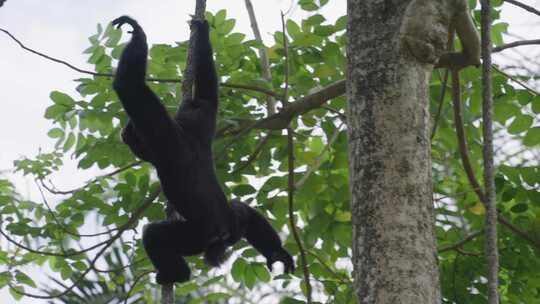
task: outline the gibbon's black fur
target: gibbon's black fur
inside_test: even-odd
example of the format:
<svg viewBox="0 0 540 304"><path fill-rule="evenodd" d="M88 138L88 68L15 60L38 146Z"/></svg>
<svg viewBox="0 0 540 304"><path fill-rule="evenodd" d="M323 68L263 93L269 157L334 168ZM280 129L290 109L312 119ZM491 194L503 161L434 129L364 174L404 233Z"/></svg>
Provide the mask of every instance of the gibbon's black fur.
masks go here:
<svg viewBox="0 0 540 304"><path fill-rule="evenodd" d="M136 156L153 164L156 169L164 194L185 221L167 220L148 224L143 231L143 245L157 272L157 283L183 282L189 280L190 270L183 256L197 255L203 253L208 264L216 267L226 259L226 248L244 238L267 259L267 265L271 270L273 262L280 261L284 263L286 273L294 271L294 260L283 247L277 233L265 218L254 209L239 201L233 199L229 205L216 177L212 154L212 141L215 133L218 102L218 83L209 36L209 26L206 20L193 20L191 24L198 32L194 53L195 67L195 85L194 98L182 102L175 117L171 118L158 98L145 83L148 48L144 31L136 21L129 17L123 16L111 22L118 27L128 23L132 28L132 38L126 46L120 58L113 86L130 120L122 134L122 138Z"/></svg>

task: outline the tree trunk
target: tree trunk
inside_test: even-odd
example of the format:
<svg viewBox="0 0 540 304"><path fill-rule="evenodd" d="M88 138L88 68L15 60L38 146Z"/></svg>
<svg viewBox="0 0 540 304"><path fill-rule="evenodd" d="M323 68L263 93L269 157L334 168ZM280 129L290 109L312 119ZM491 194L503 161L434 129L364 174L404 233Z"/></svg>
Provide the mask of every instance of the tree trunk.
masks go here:
<svg viewBox="0 0 540 304"><path fill-rule="evenodd" d="M446 47L449 23L457 10L463 10L463 0L348 0L348 75L347 84L350 187L351 191L353 219L353 255L355 291L361 304L385 303L423 304L440 303L440 296L432 195L430 147L430 121L428 103L428 88L431 71Z"/></svg>

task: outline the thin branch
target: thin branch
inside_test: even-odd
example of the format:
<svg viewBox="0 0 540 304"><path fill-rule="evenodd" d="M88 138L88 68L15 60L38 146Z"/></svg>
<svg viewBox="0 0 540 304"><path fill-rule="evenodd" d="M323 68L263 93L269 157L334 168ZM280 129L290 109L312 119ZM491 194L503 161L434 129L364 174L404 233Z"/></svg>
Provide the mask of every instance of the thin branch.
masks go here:
<svg viewBox="0 0 540 304"><path fill-rule="evenodd" d="M4 29L0 28L0 31L5 33L23 49L46 59L66 66L71 69L80 73L91 75L96 77L100 77L113 78L114 75L111 73L100 73L87 70L79 68L71 64L66 61L50 56L42 52L35 50L24 45L21 41L8 31ZM220 86L231 88L249 90L254 91L275 97L279 97L280 95L268 89L255 86L239 84L227 83L220 83ZM181 79L173 78L159 78L147 77L146 81L152 82L167 83L180 83L183 81Z"/></svg>
<svg viewBox="0 0 540 304"><path fill-rule="evenodd" d="M534 89L530 87L526 84L520 80L506 73L498 68L494 65L490 66L496 71L502 75L506 77L512 81L516 83L531 93L537 96L540 96L540 92L539 92Z"/></svg>
<svg viewBox="0 0 540 304"><path fill-rule="evenodd" d="M69 190L65 190L65 191L54 189L44 184L43 180L40 180L40 184L49 192L53 194L60 195L65 195L72 194L74 193L82 190L94 183L97 182L102 179L110 177L127 170L137 165L143 164L142 163L142 161L138 161L131 163L115 170L109 173L99 176L96 177L84 185L80 187Z"/></svg>
<svg viewBox="0 0 540 304"><path fill-rule="evenodd" d="M333 107L326 105L324 105L320 107L323 108L334 114L338 115L341 120L343 120L344 123L346 123L347 118L346 114L343 113L338 110L333 108Z"/></svg>
<svg viewBox="0 0 540 304"><path fill-rule="evenodd" d="M485 195L476 177L469 158L467 145L464 131L461 107L461 101L459 100L455 101L456 97L460 98L460 92L456 92L453 88L453 93L454 113L456 121L455 125L458 141L460 154L465 171L470 184L481 202L485 204ZM540 250L540 242L529 235L500 215L498 218L498 222L507 227L517 235L526 240L537 249Z"/></svg>
<svg viewBox="0 0 540 304"><path fill-rule="evenodd" d="M323 267L337 279L340 283L348 285L352 285L352 283L350 279L340 274L331 267L318 255L313 251L308 249L306 252L313 256Z"/></svg>
<svg viewBox="0 0 540 304"><path fill-rule="evenodd" d="M307 172L302 177L295 185L295 189L297 189L301 188L311 175L319 169L322 163L323 158L326 153L331 147L337 139L340 132L341 126L344 124L340 124L334 131L334 132L328 140L327 144L313 162Z"/></svg>
<svg viewBox="0 0 540 304"><path fill-rule="evenodd" d="M312 288L310 278L310 273L306 257L306 251L304 248L297 229L294 218L294 193L295 189L294 176L294 144L293 131L290 122L287 127L288 164L288 208L290 229L297 245L299 249L306 290L306 299L308 304L312 304ZM288 97L288 71L289 73L288 65L289 61L287 47L287 39L285 29L285 21L283 13L281 13L281 18L285 51L285 69L286 73L285 78L286 81L283 99L284 104L286 104Z"/></svg>
<svg viewBox="0 0 540 304"><path fill-rule="evenodd" d="M340 96L345 93L345 80L340 80L317 91L288 104L275 114L260 120L240 120L238 126L234 128L226 127L229 130L218 130L216 133L221 135L222 138L225 134L245 134L253 129L274 130L279 130L286 129L292 119L298 116L320 107L329 100Z"/></svg>
<svg viewBox="0 0 540 304"><path fill-rule="evenodd" d="M505 0L505 2L512 4L519 7L523 9L539 16L540 16L540 11L530 6L525 4L518 1L512 0Z"/></svg>
<svg viewBox="0 0 540 304"><path fill-rule="evenodd" d="M146 260L148 258L141 258L133 262L123 266L111 269L101 269L94 266L92 267L95 272L102 273L115 273L120 271L134 266Z"/></svg>
<svg viewBox="0 0 540 304"><path fill-rule="evenodd" d="M481 257L484 255L481 253L466 251L461 248L456 248L455 250L459 253L463 255L477 257Z"/></svg>
<svg viewBox="0 0 540 304"><path fill-rule="evenodd" d="M225 87L236 89L242 89L254 91L267 95L270 97L278 98L282 95L273 91L265 88L248 85L241 84L225 83L220 83L220 86Z"/></svg>
<svg viewBox="0 0 540 304"><path fill-rule="evenodd" d="M531 45L539 45L540 43L540 39L536 39L534 40L527 40L517 41L506 44L493 48L492 53L500 52L506 49L520 46Z"/></svg>
<svg viewBox="0 0 540 304"><path fill-rule="evenodd" d="M453 87L452 91L452 96L454 108L455 125L461 160L469 182L480 201L485 205L485 195L477 179L473 169L468 155L468 151L462 115L459 86L454 87L456 85L452 82ZM540 251L540 241L529 235L518 227L514 225L508 220L501 215L498 216L498 222L512 231L523 239L529 242L535 248ZM456 76L457 82L459 84L459 78ZM455 78L453 74L451 78Z"/></svg>
<svg viewBox="0 0 540 304"><path fill-rule="evenodd" d="M279 130L286 129L292 120L294 118L309 111L320 107L329 100L340 96L345 93L345 80L340 80L296 101L288 104L277 113L261 120L243 120L235 127L228 126L216 131L216 138L221 138L230 135L235 135L221 150L218 157L224 157L227 151L238 139L247 134L253 129L270 130Z"/></svg>
<svg viewBox="0 0 540 304"><path fill-rule="evenodd" d="M499 269L499 257L497 239L497 209L496 205L495 172L493 145L493 105L491 68L492 56L491 26L492 22L491 13L491 5L490 0L483 0L481 3L481 15L482 79L483 91L482 89L483 108L482 114L483 120L483 161L485 205L486 206L485 223L486 242L485 251L488 267L487 272L488 304L499 304L499 281L498 277Z"/></svg>
<svg viewBox="0 0 540 304"><path fill-rule="evenodd" d="M525 232L519 227L515 225L505 218L501 216L498 217L498 222L502 224L502 225L506 227L515 234L519 236L523 239L527 241L534 247L539 251L540 251L540 241L534 238L527 233Z"/></svg>
<svg viewBox="0 0 540 304"><path fill-rule="evenodd" d="M263 43L253 6L250 0L245 0L245 4L248 14L253 33L256 40L260 42L261 45L258 49L262 73L262 77L271 84L272 78L268 56L266 48ZM275 102L273 98L280 98L280 96L269 95L267 98L267 109L269 114L271 115L275 113Z"/></svg>
<svg viewBox="0 0 540 304"><path fill-rule="evenodd" d="M8 31L4 29L0 28L0 31L4 32L6 34L13 40L22 48L25 50L44 58L49 60L66 66L78 72L95 76L108 77L112 77L112 75L108 73L99 73L79 68L63 60L55 58L25 46L24 44Z"/></svg>
<svg viewBox="0 0 540 304"><path fill-rule="evenodd" d="M283 95L282 101L284 105L288 103L288 99L289 95L288 93L289 87L289 72L290 74L289 65L289 57L288 38L286 34L286 28L285 23L284 14L285 13L281 12L283 42L285 62L284 61L285 83L285 87Z"/></svg>
<svg viewBox="0 0 540 304"><path fill-rule="evenodd" d="M437 111L436 115L434 119L431 135L431 139L432 141L436 133L440 118L441 117L444 100L445 95L446 93L448 77L449 73L448 74L448 69L445 69L444 74L442 78L442 82L441 93L440 98L438 104ZM439 79L441 79L441 76L439 71Z"/></svg>
<svg viewBox="0 0 540 304"><path fill-rule="evenodd" d="M265 146L272 134L270 133L260 139L255 148L255 149L245 162L232 172L232 174L235 174L242 171L250 165L259 155Z"/></svg>
<svg viewBox="0 0 540 304"><path fill-rule="evenodd" d="M440 74L440 70L437 70L439 78L442 82L441 92L436 115L434 121L431 134L431 139L432 141L436 133L440 118L441 117L444 99L446 93L449 73L448 69L445 69L443 78ZM451 25L448 32L447 43L448 52L450 52L454 49L453 45L454 39L454 34L455 30L453 26Z"/></svg>
<svg viewBox="0 0 540 304"><path fill-rule="evenodd" d="M485 201L485 197L481 187L476 177L469 157L468 148L464 127L463 116L461 105L461 93L459 77L459 72L454 69L451 71L452 77L452 100L454 112L455 129L458 141L459 150L461 157L464 170L473 189L481 201Z"/></svg>
<svg viewBox="0 0 540 304"><path fill-rule="evenodd" d="M131 285L129 290L128 290L124 299L124 304L127 304L132 292L140 280L147 275L153 272L154 271L144 271L136 277Z"/></svg>
<svg viewBox="0 0 540 304"><path fill-rule="evenodd" d="M103 241L96 244L90 247L81 250L75 251L71 251L64 253L59 253L43 251L32 248L22 243L18 242L11 237L4 231L0 224L0 234L10 243L18 247L27 251L35 254L49 256L62 257L66 258L82 254L88 252L101 246L107 244L107 241Z"/></svg>
<svg viewBox="0 0 540 304"><path fill-rule="evenodd" d="M34 180L39 192L46 207L53 218L53 219L58 226L65 232L70 235L77 237L95 237L103 235L110 235L110 233L118 229L118 228L113 229L99 233L91 234L79 234L75 232L71 231L62 223L60 221L56 215L56 214L52 209L47 200L37 180Z"/></svg>
<svg viewBox="0 0 540 304"><path fill-rule="evenodd" d="M484 233L484 231L480 230L469 235L462 240L454 244L445 246L438 249L438 253L442 253L448 251L455 250L459 248L461 248L467 243L473 240Z"/></svg>
<svg viewBox="0 0 540 304"><path fill-rule="evenodd" d="M102 256L106 249L112 245L121 235L137 221L142 214L153 202L158 196L162 189L158 188L149 195L149 196L137 210L133 214L129 220L123 225L121 227L118 232L107 241L106 242L104 247L99 250L91 261L89 267L74 281L72 285L67 288L63 291L55 295L43 295L28 293L20 290L10 282L8 284L13 291L21 295L26 296L33 298L40 299L52 299L61 297L67 294L73 290L84 278L93 268L98 259ZM6 236L5 235L2 231L2 235Z"/></svg>
<svg viewBox="0 0 540 304"><path fill-rule="evenodd" d="M262 76L268 83L272 84L272 76L267 51L260 32L253 5L250 0L245 0L245 5L250 21L251 26L255 39L261 44L258 50L261 67ZM258 156L270 138L274 134L271 130L265 137L261 139L257 145L255 150L244 164L234 172L240 172L252 163ZM275 114L275 99L279 99L282 95L278 94L273 95L267 94L266 102L268 114L271 115Z"/></svg>

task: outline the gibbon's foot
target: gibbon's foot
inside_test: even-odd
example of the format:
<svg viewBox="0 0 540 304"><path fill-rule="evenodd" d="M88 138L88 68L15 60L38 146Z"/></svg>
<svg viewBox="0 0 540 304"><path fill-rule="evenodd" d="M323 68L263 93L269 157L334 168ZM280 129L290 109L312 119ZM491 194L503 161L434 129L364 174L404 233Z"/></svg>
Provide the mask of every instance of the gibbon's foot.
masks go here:
<svg viewBox="0 0 540 304"><path fill-rule="evenodd" d="M271 272L272 270L272 266L274 262L282 262L284 265L284 272L287 273L293 273L295 269L294 261L293 259L287 251L282 248L281 250L273 253L271 257L267 260L267 266Z"/></svg>

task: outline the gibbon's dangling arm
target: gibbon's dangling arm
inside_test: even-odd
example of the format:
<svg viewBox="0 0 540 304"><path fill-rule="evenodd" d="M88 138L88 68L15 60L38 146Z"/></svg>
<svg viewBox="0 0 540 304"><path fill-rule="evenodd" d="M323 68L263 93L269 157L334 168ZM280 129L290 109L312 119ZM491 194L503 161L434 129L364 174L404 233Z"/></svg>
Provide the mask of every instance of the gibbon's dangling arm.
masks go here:
<svg viewBox="0 0 540 304"><path fill-rule="evenodd" d="M148 147L152 147L152 152L163 154L177 152L170 149L173 144L173 140L179 141L177 134L178 126L171 118L155 93L146 85L145 80L147 62L148 50L145 33L138 23L133 19L127 16L121 16L111 23L119 28L124 24L129 24L132 28L132 36L123 51L119 61L117 70L113 83L113 87L117 94L126 112L129 117L132 130L127 130L126 136L136 135L137 139L127 140L127 144L134 143L143 143ZM157 155L152 155L152 158L163 159ZM180 142L174 142L174 146L179 146ZM149 158L143 156L143 159Z"/></svg>

